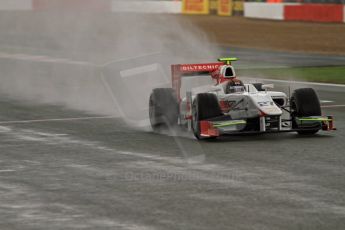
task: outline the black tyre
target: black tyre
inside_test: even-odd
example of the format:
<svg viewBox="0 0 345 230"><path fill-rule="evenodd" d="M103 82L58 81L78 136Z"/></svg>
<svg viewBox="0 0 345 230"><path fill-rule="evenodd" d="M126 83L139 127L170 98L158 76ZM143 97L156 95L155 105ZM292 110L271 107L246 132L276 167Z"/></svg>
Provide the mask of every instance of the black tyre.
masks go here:
<svg viewBox="0 0 345 230"><path fill-rule="evenodd" d="M293 128L299 128L295 121L296 116L297 117L320 116L321 116L321 108L319 99L315 91L311 88L302 88L294 91L291 98L290 102L291 108L291 113L293 120ZM314 134L318 132L321 128L321 124L320 126L316 125L316 127L312 129L308 130L303 130L297 132L300 134Z"/></svg>
<svg viewBox="0 0 345 230"><path fill-rule="evenodd" d="M220 107L217 97L215 94L206 93L202 93L197 95L193 102L192 111L193 118L192 121L192 126L193 132L196 138L199 139L207 139L200 135L201 130L200 129L200 122L201 120L205 120L216 117L222 116L223 114Z"/></svg>
<svg viewBox="0 0 345 230"><path fill-rule="evenodd" d="M149 105L149 114L151 126L154 131L158 131L164 128L168 128L177 125L178 121L179 111L179 105L174 90L170 88L158 88L153 90L150 96Z"/></svg>

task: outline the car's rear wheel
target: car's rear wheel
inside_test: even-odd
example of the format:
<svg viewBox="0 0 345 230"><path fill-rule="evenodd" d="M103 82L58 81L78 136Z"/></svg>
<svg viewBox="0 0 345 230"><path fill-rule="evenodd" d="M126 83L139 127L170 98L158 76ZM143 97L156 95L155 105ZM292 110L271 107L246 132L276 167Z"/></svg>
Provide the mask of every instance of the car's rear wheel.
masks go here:
<svg viewBox="0 0 345 230"><path fill-rule="evenodd" d="M304 117L317 116L321 116L321 108L319 99L314 89L310 88L302 88L294 91L291 98L290 102L291 108L291 115L293 120L292 122L293 128L299 129L304 127L300 127L300 125L296 123L296 117ZM317 133L321 128L321 124L316 123L314 128L303 130L297 131L299 134L304 135L309 135Z"/></svg>
<svg viewBox="0 0 345 230"><path fill-rule="evenodd" d="M178 124L179 108L178 101L175 94L174 90L170 88L158 88L153 90L150 96L149 105L149 115L151 126L154 131L159 131L163 128L169 128L174 126Z"/></svg>
<svg viewBox="0 0 345 230"><path fill-rule="evenodd" d="M195 137L200 140L201 139L208 139L213 137L201 137L200 121L205 120L212 118L221 116L223 115L216 95L215 94L207 93L202 93L197 95L193 102L192 109L192 129Z"/></svg>

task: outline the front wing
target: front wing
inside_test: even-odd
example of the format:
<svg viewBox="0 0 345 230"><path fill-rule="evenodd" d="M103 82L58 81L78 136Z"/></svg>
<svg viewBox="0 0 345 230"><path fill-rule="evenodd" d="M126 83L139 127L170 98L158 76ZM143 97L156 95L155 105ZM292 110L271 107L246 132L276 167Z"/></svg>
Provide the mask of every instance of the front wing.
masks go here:
<svg viewBox="0 0 345 230"><path fill-rule="evenodd" d="M235 135L268 133L292 132L314 130L318 128L324 131L329 131L336 130L333 116L305 117L299 117L295 118L296 123L298 128L284 127L281 126L282 121L280 119L278 128L267 129L265 122L265 117L260 117L260 130L256 131L247 131L247 120L232 120L229 116L224 116L217 119L204 120L200 121L200 136L205 137L216 137L224 135Z"/></svg>

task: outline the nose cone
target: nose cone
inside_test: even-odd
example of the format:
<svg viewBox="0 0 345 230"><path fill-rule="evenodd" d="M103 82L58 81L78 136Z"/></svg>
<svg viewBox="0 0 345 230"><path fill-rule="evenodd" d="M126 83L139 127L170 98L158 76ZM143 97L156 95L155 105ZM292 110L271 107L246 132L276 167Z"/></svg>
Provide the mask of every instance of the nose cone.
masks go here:
<svg viewBox="0 0 345 230"><path fill-rule="evenodd" d="M268 95L265 93L259 93L255 95L252 95L252 97L251 97L254 103L260 111L261 111L267 115L282 115L283 111L275 104L270 95Z"/></svg>
<svg viewBox="0 0 345 230"><path fill-rule="evenodd" d="M277 116L278 115L282 115L283 111L282 113L282 110L273 103L274 104L269 106L263 107L261 107L260 110L267 115Z"/></svg>

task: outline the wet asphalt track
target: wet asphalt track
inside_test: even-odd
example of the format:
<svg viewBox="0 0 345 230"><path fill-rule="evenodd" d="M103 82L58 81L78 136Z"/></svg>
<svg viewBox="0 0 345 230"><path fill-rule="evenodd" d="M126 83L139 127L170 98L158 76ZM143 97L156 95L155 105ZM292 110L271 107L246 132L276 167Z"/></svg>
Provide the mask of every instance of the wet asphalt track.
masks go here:
<svg viewBox="0 0 345 230"><path fill-rule="evenodd" d="M344 153L345 107L344 88L335 87L313 86L317 89L321 100L329 101L323 113L335 115L338 131L333 133L321 133L312 137L301 137L291 133L221 138L211 142L197 142L189 133L181 136L155 134L151 132L130 128L122 120L78 111L52 103L38 104L34 101L14 99L3 94L0 99L0 229L114 229L118 230L175 229L201 230L220 229L345 229L345 158ZM31 72L33 81L52 77L48 73L59 70L57 76L73 80L74 87L79 80L70 76L80 74L86 81L94 77L89 69L80 71L78 66L86 64L69 60L38 56L33 54L3 54L0 60L2 74L8 74L13 81L24 80L15 76ZM336 57L309 55L231 48L226 50L224 55L237 56L242 59L242 66L283 66L338 65L344 63L344 57ZM278 90L287 90L285 83L275 82ZM69 101L76 98L65 91L66 97ZM57 81L44 94L53 89L54 85L65 83ZM46 64L60 62L52 68ZM87 88L85 92L94 92L92 88Z"/></svg>
<svg viewBox="0 0 345 230"><path fill-rule="evenodd" d="M188 229L345 229L345 157L344 153L345 107L325 108L323 113L336 115L338 131L333 133L321 133L312 137L300 137L293 133L239 137L228 137L212 142L197 142L191 136L177 137L132 129L116 118L69 119L96 116L52 105L38 105L1 96L0 104L0 229ZM326 91L318 89L321 100L333 101L323 105L345 105L344 88L329 87ZM33 120L27 124L13 121ZM283 87L276 83L278 88Z"/></svg>
<svg viewBox="0 0 345 230"><path fill-rule="evenodd" d="M293 133L232 137L225 137L213 142L197 142L188 133L178 137L171 135L160 135L147 131L130 128L120 119L78 111L82 108L97 111L105 107L111 99L98 93L104 89L93 85L96 75L89 63L102 64L113 59L118 49L113 40L93 40L94 36L84 36L99 32L97 23L89 33L82 33L74 39L74 23L68 30L60 28L55 31L41 29L40 17L33 20L25 16L20 20L22 13L15 15L15 21L2 12L0 44L0 230L29 229L35 230L80 229L145 230L186 229L190 230L259 229L345 229L345 158L344 153L345 107L344 88L315 86L322 100L332 101L323 106L341 105L324 109L324 114L335 114L338 131L331 133L321 133L312 137L300 137ZM242 68L345 65L345 57L312 55L225 47L223 56L238 56L242 61L235 64ZM74 53L74 42L85 43L85 53ZM11 95L19 93L28 100L10 98L5 92ZM285 83L275 82L278 89L287 89ZM58 41L61 35L64 39L62 46ZM112 24L104 30L112 31ZM60 103L69 105L68 107L55 105ZM15 83L22 83L14 90ZM110 35L118 35L116 30ZM111 113L111 109L102 112Z"/></svg>

